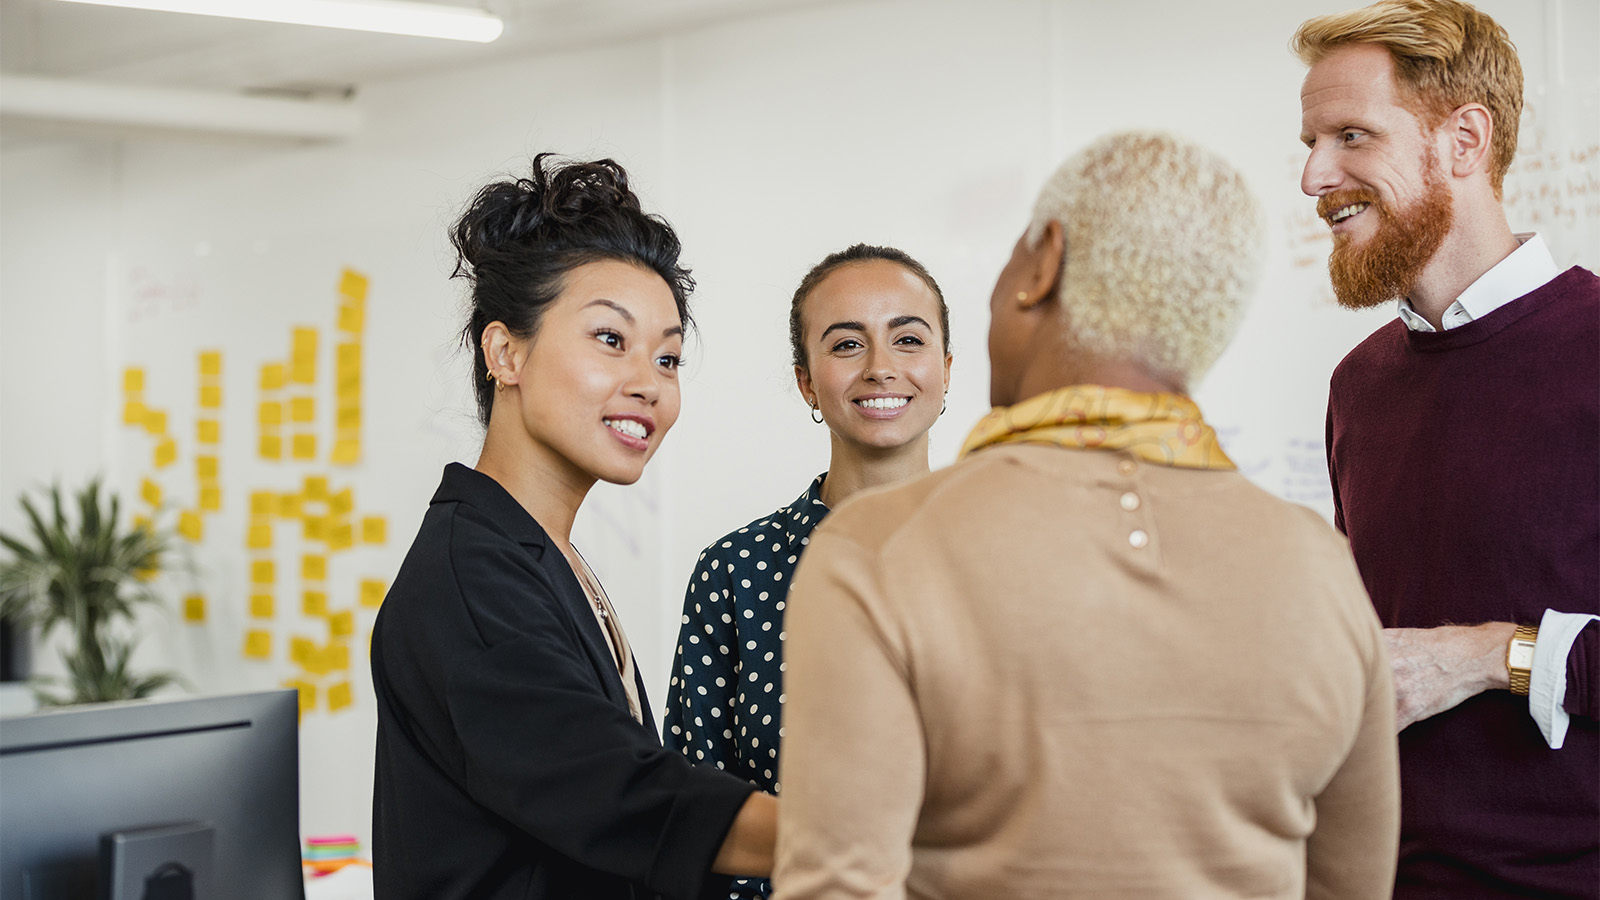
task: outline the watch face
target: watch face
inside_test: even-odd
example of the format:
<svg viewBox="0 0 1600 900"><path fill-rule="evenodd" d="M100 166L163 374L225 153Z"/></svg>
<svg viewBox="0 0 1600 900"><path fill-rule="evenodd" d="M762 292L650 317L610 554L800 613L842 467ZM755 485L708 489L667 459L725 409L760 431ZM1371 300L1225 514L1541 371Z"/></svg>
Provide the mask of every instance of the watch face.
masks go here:
<svg viewBox="0 0 1600 900"><path fill-rule="evenodd" d="M1531 669L1533 665L1535 643L1518 639L1511 643L1508 659L1508 667L1514 669Z"/></svg>

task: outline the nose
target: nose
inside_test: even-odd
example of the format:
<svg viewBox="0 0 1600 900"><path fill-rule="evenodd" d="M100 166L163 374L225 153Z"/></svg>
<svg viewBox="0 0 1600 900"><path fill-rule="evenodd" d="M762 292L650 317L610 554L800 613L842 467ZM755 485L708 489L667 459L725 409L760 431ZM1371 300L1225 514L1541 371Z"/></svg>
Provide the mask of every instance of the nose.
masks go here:
<svg viewBox="0 0 1600 900"><path fill-rule="evenodd" d="M661 394L661 376L654 358L650 353L640 353L632 355L632 364L628 367L627 378L623 386L623 392L628 396L639 399L649 405L655 405Z"/></svg>
<svg viewBox="0 0 1600 900"><path fill-rule="evenodd" d="M1335 190L1343 177L1335 161L1332 148L1326 147L1320 143L1312 148L1305 164L1302 175L1301 188L1306 196L1317 197Z"/></svg>
<svg viewBox="0 0 1600 900"><path fill-rule="evenodd" d="M879 384L894 380L896 376L891 363L890 351L886 348L874 346L868 350L867 364L863 374L864 380Z"/></svg>

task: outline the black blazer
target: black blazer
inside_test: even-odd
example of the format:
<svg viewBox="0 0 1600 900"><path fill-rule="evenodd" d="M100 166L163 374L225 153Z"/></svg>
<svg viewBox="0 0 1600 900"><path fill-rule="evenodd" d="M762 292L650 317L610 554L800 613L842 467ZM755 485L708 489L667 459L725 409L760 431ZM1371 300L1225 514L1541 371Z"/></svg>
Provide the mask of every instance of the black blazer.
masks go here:
<svg viewBox="0 0 1600 900"><path fill-rule="evenodd" d="M448 466L415 540L380 610L372 637L371 664L378 709L374 811L375 898L576 898L697 897L733 817L754 788L721 770L698 768L661 746L641 681L637 686L647 721L633 721L615 664L585 595L562 554L532 517L492 478L456 463Z"/></svg>

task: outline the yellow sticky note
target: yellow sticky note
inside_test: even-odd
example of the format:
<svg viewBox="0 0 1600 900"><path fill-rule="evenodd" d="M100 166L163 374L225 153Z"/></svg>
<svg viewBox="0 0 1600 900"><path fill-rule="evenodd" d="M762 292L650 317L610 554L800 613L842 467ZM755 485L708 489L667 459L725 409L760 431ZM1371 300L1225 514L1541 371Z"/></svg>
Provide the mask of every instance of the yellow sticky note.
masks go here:
<svg viewBox="0 0 1600 900"><path fill-rule="evenodd" d="M350 666L349 649L348 644L329 644L320 651L325 671L331 671L348 670Z"/></svg>
<svg viewBox="0 0 1600 900"><path fill-rule="evenodd" d="M301 576L304 581L325 581L327 577L327 556L307 554L302 556L301 563Z"/></svg>
<svg viewBox="0 0 1600 900"><path fill-rule="evenodd" d="M316 379L315 374L315 358L306 360L296 360L291 364L290 373L290 381L301 384L314 384Z"/></svg>
<svg viewBox="0 0 1600 900"><path fill-rule="evenodd" d="M362 543L371 544L382 544L386 542L387 527L386 518L382 516L368 516L361 520Z"/></svg>
<svg viewBox="0 0 1600 900"><path fill-rule="evenodd" d="M202 385L199 390L199 404L201 408L214 409L222 406L222 388L218 385Z"/></svg>
<svg viewBox="0 0 1600 900"><path fill-rule="evenodd" d="M251 583L259 585L272 585L276 582L275 564L273 560L267 559L258 559L251 562Z"/></svg>
<svg viewBox="0 0 1600 900"><path fill-rule="evenodd" d="M353 500L353 492L351 488L347 487L330 495L328 501L330 515L345 515L352 511L354 505Z"/></svg>
<svg viewBox="0 0 1600 900"><path fill-rule="evenodd" d="M315 710L317 699L317 687L313 683L297 679L293 679L283 682L284 687L297 690L299 694L299 714L303 717L306 713Z"/></svg>
<svg viewBox="0 0 1600 900"><path fill-rule="evenodd" d="M306 476L303 482L303 492L305 499L314 502L327 501L329 491L328 480L326 476Z"/></svg>
<svg viewBox="0 0 1600 900"><path fill-rule="evenodd" d="M175 462L177 457L177 446L175 440L169 438L162 441L155 446L153 454L153 461L156 468L163 468Z"/></svg>
<svg viewBox="0 0 1600 900"><path fill-rule="evenodd" d="M177 530L180 535L192 542L200 542L203 537L203 520L198 511L187 510L180 513Z"/></svg>
<svg viewBox="0 0 1600 900"><path fill-rule="evenodd" d="M303 665L317 654L315 642L306 637L296 636L291 639L290 646L290 657L293 662Z"/></svg>
<svg viewBox="0 0 1600 900"><path fill-rule="evenodd" d="M380 606L386 592L386 585L381 579L369 579L360 580L359 593L361 605L368 608L376 608Z"/></svg>
<svg viewBox="0 0 1600 900"><path fill-rule="evenodd" d="M274 536L271 526L265 522L255 521L248 527L246 545L248 549L272 549Z"/></svg>
<svg viewBox="0 0 1600 900"><path fill-rule="evenodd" d="M206 601L203 595L192 594L184 597L183 603L184 607L184 620L191 623L203 623L206 618Z"/></svg>
<svg viewBox="0 0 1600 900"><path fill-rule="evenodd" d="M328 614L327 602L328 598L326 592L309 590L302 593L302 614L309 616L323 616Z"/></svg>
<svg viewBox="0 0 1600 900"><path fill-rule="evenodd" d="M352 610L343 610L332 614L328 617L331 637L351 637L354 633L354 614Z"/></svg>
<svg viewBox="0 0 1600 900"><path fill-rule="evenodd" d="M167 427L167 414L163 411L146 408L144 427L148 433L159 436L166 433Z"/></svg>
<svg viewBox="0 0 1600 900"><path fill-rule="evenodd" d="M332 685L328 688L327 695L328 708L330 712L338 712L353 705L351 683L346 680Z"/></svg>
<svg viewBox="0 0 1600 900"><path fill-rule="evenodd" d="M360 461L360 441L352 439L342 439L335 441L330 459L332 463L340 465L351 465Z"/></svg>
<svg viewBox="0 0 1600 900"><path fill-rule="evenodd" d="M325 539L330 551L340 551L350 549L354 544L354 529L348 519L329 520Z"/></svg>
<svg viewBox="0 0 1600 900"><path fill-rule="evenodd" d="M213 419L198 419L197 424L197 441L202 444L216 444L220 442L220 421Z"/></svg>
<svg viewBox="0 0 1600 900"><path fill-rule="evenodd" d="M265 630L251 630L246 632L244 647L244 656L253 659L266 659L271 657L271 633Z"/></svg>
<svg viewBox="0 0 1600 900"><path fill-rule="evenodd" d="M343 331L357 334L361 333L364 327L364 309L350 304L344 304L339 307L338 318L338 328Z"/></svg>
<svg viewBox="0 0 1600 900"><path fill-rule="evenodd" d="M203 376L220 376L222 372L222 355L220 351L201 351L199 355L199 373Z"/></svg>
<svg viewBox="0 0 1600 900"><path fill-rule="evenodd" d="M317 329L312 327L294 327L291 334L291 358L302 358L315 355L317 349L318 337Z"/></svg>
<svg viewBox="0 0 1600 900"><path fill-rule="evenodd" d="M162 490L159 484L148 478L143 478L141 485L141 498L151 506L159 506L162 498Z"/></svg>
<svg viewBox="0 0 1600 900"><path fill-rule="evenodd" d="M259 454L261 458L271 460L281 460L283 456L283 441L281 436L268 434L260 436L259 447Z"/></svg>
<svg viewBox="0 0 1600 900"><path fill-rule="evenodd" d="M255 517L270 516L276 512L277 496L275 492L267 491L253 491L250 495L250 514Z"/></svg>
<svg viewBox="0 0 1600 900"><path fill-rule="evenodd" d="M275 401L264 401L258 404L258 423L263 426L280 426L283 421L283 403Z"/></svg>
<svg viewBox="0 0 1600 900"><path fill-rule="evenodd" d="M273 595L269 593L256 593L251 595L249 600L250 616L257 618L272 618L275 612L275 600Z"/></svg>
<svg viewBox="0 0 1600 900"><path fill-rule="evenodd" d="M313 397L307 396L297 396L290 399L290 421L296 423L308 423L315 421L315 401Z"/></svg>
<svg viewBox="0 0 1600 900"><path fill-rule="evenodd" d="M302 534L303 539L309 541L326 541L328 520L324 516L308 516L302 518L303 529Z"/></svg>
<svg viewBox="0 0 1600 900"><path fill-rule="evenodd" d="M143 402L130 400L125 403L123 409L123 423L129 425L144 425L148 412L147 408Z"/></svg>
<svg viewBox="0 0 1600 900"><path fill-rule="evenodd" d="M211 455L197 455L195 460L197 480L214 480L218 477L219 471L218 457Z"/></svg>
<svg viewBox="0 0 1600 900"><path fill-rule="evenodd" d="M277 496L277 514L283 518L300 518L303 510L303 496L297 493L287 492Z"/></svg>
<svg viewBox="0 0 1600 900"><path fill-rule="evenodd" d="M222 492L219 486L212 484L207 484L200 487L199 498L199 509L208 512L216 512L221 510L222 504Z"/></svg>
<svg viewBox="0 0 1600 900"><path fill-rule="evenodd" d="M292 449L291 454L293 459L304 461L314 460L316 456L316 435L311 433L296 433L292 439Z"/></svg>
<svg viewBox="0 0 1600 900"><path fill-rule="evenodd" d="M123 390L127 393L137 393L144 391L145 381L145 373L143 368L137 367L126 367L123 374Z"/></svg>
<svg viewBox="0 0 1600 900"><path fill-rule="evenodd" d="M346 268L342 271L338 291L343 296L358 301L365 301L369 285L369 278L354 270Z"/></svg>
<svg viewBox="0 0 1600 900"><path fill-rule="evenodd" d="M336 413L336 427L341 430L354 429L359 429L362 417L359 404L341 404Z"/></svg>
<svg viewBox="0 0 1600 900"><path fill-rule="evenodd" d="M346 373L359 370L361 359L361 344L357 342L341 342L336 347L336 365L338 372L342 375Z"/></svg>
<svg viewBox="0 0 1600 900"><path fill-rule="evenodd" d="M263 365L261 369L260 384L261 390L266 391L282 390L286 385L287 377L286 366L282 363L269 363Z"/></svg>

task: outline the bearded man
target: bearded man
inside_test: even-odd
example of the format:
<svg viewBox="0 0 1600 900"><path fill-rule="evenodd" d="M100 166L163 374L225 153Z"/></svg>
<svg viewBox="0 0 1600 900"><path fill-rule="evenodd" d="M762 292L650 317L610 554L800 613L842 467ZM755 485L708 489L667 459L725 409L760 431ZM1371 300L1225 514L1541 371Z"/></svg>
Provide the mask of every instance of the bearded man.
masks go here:
<svg viewBox="0 0 1600 900"><path fill-rule="evenodd" d="M1501 183L1514 155L1522 94L1521 66L1506 32L1491 18L1457 0L1393 0L1304 23L1292 46L1310 68L1302 89L1302 139L1311 150L1301 183L1334 233L1330 272L1339 302L1358 309L1398 300L1399 316L1353 350L1333 374L1326 431L1337 524L1348 536L1365 584L1384 626L1397 695L1402 787L1402 830L1395 898L1600 897L1600 559L1600 278L1578 266L1560 272L1539 235L1512 233L1502 206Z"/></svg>

